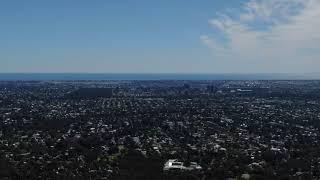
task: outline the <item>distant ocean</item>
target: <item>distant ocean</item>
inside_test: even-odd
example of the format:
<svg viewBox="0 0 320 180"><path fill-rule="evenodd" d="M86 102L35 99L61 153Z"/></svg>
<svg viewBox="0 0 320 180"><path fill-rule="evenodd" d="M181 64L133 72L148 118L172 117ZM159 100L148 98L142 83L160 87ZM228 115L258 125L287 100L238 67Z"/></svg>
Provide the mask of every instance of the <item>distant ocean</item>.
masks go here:
<svg viewBox="0 0 320 180"><path fill-rule="evenodd" d="M55 80L57 81L62 80L66 81L89 80L94 80L98 81L101 80L320 80L320 73L298 74L236 74L136 74L130 73L126 74L98 73L0 73L0 81L48 81Z"/></svg>

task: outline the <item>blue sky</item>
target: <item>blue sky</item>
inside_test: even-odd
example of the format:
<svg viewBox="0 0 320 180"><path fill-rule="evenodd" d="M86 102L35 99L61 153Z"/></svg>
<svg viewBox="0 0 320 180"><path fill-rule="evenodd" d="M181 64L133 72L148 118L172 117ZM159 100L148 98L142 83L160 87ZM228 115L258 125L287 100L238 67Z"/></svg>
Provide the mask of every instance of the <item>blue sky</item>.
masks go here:
<svg viewBox="0 0 320 180"><path fill-rule="evenodd" d="M320 27L319 23L311 19L319 16L320 8L318 0L232 0L225 1L211 0L122 0L53 0L3 0L0 4L0 72L89 72L112 73L221 73L292 72L318 72L316 66L320 67L318 50L320 46L314 27Z"/></svg>

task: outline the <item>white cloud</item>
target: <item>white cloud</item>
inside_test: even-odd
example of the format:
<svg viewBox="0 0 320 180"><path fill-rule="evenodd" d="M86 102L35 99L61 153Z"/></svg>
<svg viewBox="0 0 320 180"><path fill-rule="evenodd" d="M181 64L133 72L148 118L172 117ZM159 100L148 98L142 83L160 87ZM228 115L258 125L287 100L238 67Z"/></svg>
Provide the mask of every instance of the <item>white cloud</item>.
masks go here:
<svg viewBox="0 0 320 180"><path fill-rule="evenodd" d="M224 36L225 41L221 41L219 37L212 35L204 35L200 37L201 41L209 47L217 58L232 63L238 63L252 67L252 72L303 72L320 71L315 67L320 67L320 0L251 0L245 3L238 14L221 14L216 18L209 20L209 24ZM248 71L248 69L239 67L239 69L233 69L236 71Z"/></svg>
<svg viewBox="0 0 320 180"><path fill-rule="evenodd" d="M223 56L230 56L232 53L226 48L220 45L214 40L208 36L206 35L202 35L200 38L202 42L210 48L215 50L216 55Z"/></svg>

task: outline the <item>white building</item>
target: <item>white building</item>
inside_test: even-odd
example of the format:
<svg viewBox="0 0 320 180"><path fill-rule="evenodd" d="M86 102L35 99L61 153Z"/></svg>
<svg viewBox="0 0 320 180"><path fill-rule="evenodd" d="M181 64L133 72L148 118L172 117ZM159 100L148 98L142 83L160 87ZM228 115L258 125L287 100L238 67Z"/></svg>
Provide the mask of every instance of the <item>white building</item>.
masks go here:
<svg viewBox="0 0 320 180"><path fill-rule="evenodd" d="M163 169L164 171L175 170L200 170L203 168L195 162L191 162L189 167L184 166L184 163L182 162L180 162L176 159L172 159L168 160L165 164Z"/></svg>

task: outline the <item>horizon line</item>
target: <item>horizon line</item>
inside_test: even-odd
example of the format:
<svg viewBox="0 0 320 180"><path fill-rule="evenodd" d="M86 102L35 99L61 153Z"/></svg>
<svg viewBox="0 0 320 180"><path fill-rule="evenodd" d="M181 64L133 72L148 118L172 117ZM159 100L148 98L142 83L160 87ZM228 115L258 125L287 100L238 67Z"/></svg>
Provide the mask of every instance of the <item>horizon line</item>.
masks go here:
<svg viewBox="0 0 320 180"><path fill-rule="evenodd" d="M308 74L319 74L320 76L320 72L274 72L246 72L248 73L242 72L0 72L0 74L153 74L157 75L162 74L167 74L186 75L210 75L233 74L241 75L260 74L267 74L265 75L272 74L293 74L297 75Z"/></svg>

